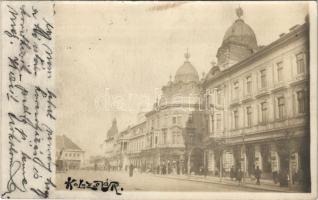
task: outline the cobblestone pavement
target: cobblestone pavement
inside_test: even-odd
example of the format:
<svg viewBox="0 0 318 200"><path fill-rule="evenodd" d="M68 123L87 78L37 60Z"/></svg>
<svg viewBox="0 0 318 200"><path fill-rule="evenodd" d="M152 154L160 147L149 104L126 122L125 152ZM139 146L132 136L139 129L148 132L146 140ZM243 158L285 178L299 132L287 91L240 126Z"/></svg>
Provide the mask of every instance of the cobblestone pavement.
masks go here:
<svg viewBox="0 0 318 200"><path fill-rule="evenodd" d="M105 180L107 179L117 181L121 184L119 185L124 188L124 191L192 191L219 192L266 192L260 188L249 188L236 185L231 185L215 183L208 182L194 181L183 179L178 179L170 178L162 176L158 176L151 174L145 174L135 173L133 177L129 177L127 172L118 172L96 171L76 170L78 171L69 171L66 173L56 173L56 179L57 189L61 190L65 190L65 182L69 176L78 180L83 179L88 181L101 180Z"/></svg>

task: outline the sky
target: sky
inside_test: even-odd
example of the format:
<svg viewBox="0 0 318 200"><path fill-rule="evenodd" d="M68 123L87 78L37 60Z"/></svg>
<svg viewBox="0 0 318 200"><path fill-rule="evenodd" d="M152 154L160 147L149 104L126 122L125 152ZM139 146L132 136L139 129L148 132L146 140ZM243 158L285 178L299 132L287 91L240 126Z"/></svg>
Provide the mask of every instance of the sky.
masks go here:
<svg viewBox="0 0 318 200"><path fill-rule="evenodd" d="M222 42L224 34L237 18L235 10L239 5L244 10L243 19L254 31L259 45L267 45L279 38L280 33L287 33L291 27L297 24L303 24L307 12L307 3L277 2L266 3L262 2L221 2L158 3L132 2L128 3L118 2L101 2L89 3L57 2L55 20L55 36L56 66L57 77L56 82L56 92L58 96L58 110L57 133L66 135L86 151L87 156L98 154L102 154L101 145L105 139L113 118L117 119L119 130L124 130L128 125L136 123L137 115L140 111L148 111L160 93L161 87L168 83L170 75L174 79L175 71L185 62L184 54L188 50L191 56L190 61L198 71L200 76L211 68L211 62L216 61L216 53Z"/></svg>

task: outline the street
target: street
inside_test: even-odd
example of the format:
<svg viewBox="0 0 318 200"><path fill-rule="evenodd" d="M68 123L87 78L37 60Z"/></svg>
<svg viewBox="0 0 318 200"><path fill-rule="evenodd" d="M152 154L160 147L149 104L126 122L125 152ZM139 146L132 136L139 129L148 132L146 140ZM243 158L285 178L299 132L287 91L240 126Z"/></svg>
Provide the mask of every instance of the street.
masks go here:
<svg viewBox="0 0 318 200"><path fill-rule="evenodd" d="M226 185L214 183L208 183L196 181L186 180L181 180L163 177L164 176L156 176L152 174L145 174L135 173L132 178L128 176L128 172L116 172L85 170L78 170L76 171L69 171L66 173L56 173L56 179L57 189L61 190L65 190L65 182L69 176L70 177L78 180L81 179L92 182L95 180L105 181L108 178L109 181L118 181L121 187L126 191L188 191L192 191L219 192L265 192L262 190L257 189L242 187L243 186Z"/></svg>

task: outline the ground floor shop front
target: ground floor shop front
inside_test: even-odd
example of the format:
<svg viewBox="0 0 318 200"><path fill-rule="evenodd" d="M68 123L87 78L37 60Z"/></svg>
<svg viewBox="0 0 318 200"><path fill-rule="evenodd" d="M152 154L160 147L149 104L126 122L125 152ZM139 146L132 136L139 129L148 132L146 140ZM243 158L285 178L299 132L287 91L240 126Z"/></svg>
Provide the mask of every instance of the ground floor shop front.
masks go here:
<svg viewBox="0 0 318 200"><path fill-rule="evenodd" d="M187 174L191 173L194 174L198 174L202 173L204 165L203 160L204 153L203 149L197 148L185 149L187 148L157 148L155 149L151 149L143 151L137 155L133 154L129 156L129 163L142 172L150 172L160 174Z"/></svg>
<svg viewBox="0 0 318 200"><path fill-rule="evenodd" d="M304 173L307 173L309 162L308 157L304 156L306 150L304 144L304 137L296 137L294 138L283 138L267 140L260 140L237 143L227 143L221 147L215 148L211 147L206 149L207 156L206 159L206 165L208 172L208 174L218 176L229 176L240 168L245 177L254 177L257 168L261 170L261 179L273 179L274 182L278 182L281 179L285 179L285 181L296 182L304 182Z"/></svg>

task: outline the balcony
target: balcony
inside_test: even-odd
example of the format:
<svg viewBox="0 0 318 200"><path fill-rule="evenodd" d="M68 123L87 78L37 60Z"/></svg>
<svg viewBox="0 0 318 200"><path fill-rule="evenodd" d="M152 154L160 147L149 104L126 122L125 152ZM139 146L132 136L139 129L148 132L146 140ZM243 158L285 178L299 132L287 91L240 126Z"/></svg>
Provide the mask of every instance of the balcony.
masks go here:
<svg viewBox="0 0 318 200"><path fill-rule="evenodd" d="M286 82L277 82L279 83L275 83L274 88L272 90L273 93L281 91L286 89L287 87L285 83Z"/></svg>
<svg viewBox="0 0 318 200"><path fill-rule="evenodd" d="M230 105L232 106L236 106L240 104L239 100L237 97L236 99L232 99Z"/></svg>
<svg viewBox="0 0 318 200"><path fill-rule="evenodd" d="M256 98L260 98L264 96L269 95L269 92L267 88L260 88L257 93Z"/></svg>
<svg viewBox="0 0 318 200"><path fill-rule="evenodd" d="M308 76L307 75L303 73L304 74L299 74L295 76L295 78L291 81L291 85L294 86L301 84L308 80Z"/></svg>
<svg viewBox="0 0 318 200"><path fill-rule="evenodd" d="M253 100L253 99L251 94L248 94L244 95L244 96L242 100L243 103L249 102L249 101Z"/></svg>

